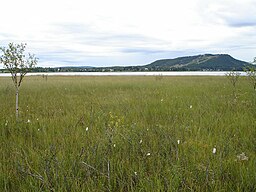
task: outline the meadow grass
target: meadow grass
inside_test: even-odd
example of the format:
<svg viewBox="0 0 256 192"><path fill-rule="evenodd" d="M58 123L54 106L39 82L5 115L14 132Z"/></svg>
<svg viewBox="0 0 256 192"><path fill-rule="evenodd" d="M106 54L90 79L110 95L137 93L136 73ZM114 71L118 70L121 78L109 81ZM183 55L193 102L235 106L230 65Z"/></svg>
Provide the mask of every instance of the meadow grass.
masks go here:
<svg viewBox="0 0 256 192"><path fill-rule="evenodd" d="M236 97L234 98L232 86L225 77L165 77L161 78L147 77L48 77L47 82L43 77L26 77L20 91L20 118L18 123L15 119L15 90L10 78L0 78L0 140L1 144L0 175L0 191L175 191L256 191L256 93L245 78L240 78L236 88Z"/></svg>

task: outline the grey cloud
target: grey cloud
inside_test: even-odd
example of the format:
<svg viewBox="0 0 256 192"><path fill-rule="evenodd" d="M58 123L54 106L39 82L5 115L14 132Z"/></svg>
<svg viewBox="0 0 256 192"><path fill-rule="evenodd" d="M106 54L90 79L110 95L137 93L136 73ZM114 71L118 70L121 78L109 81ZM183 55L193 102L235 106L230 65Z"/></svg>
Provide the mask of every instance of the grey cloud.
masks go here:
<svg viewBox="0 0 256 192"><path fill-rule="evenodd" d="M88 24L79 23L75 22L71 23L71 22L69 23L53 23L52 26L54 29L62 34L80 34L89 33L93 31L93 26Z"/></svg>
<svg viewBox="0 0 256 192"><path fill-rule="evenodd" d="M141 54L161 54L169 52L169 51L164 50L160 49L156 49L140 48L124 48L120 50L124 53L134 53L138 54L136 53Z"/></svg>
<svg viewBox="0 0 256 192"><path fill-rule="evenodd" d="M7 38L10 38L10 35L9 34L0 32L0 39L1 37L5 39Z"/></svg>
<svg viewBox="0 0 256 192"><path fill-rule="evenodd" d="M43 52L39 53L39 57L41 61L53 60L56 61L70 61L74 62L81 61L84 55L82 52L77 52L70 50L59 50L55 51Z"/></svg>
<svg viewBox="0 0 256 192"><path fill-rule="evenodd" d="M122 33L114 32L116 33L111 33L107 31L99 31L94 28L93 25L80 23L58 23L53 25L53 26L56 30L61 32L61 34L68 35L74 42L90 44L91 45L102 45L100 46L109 45L113 46L117 45L124 44L128 45L132 43L152 43L156 44L165 43L159 39L145 36L140 34L128 33Z"/></svg>
<svg viewBox="0 0 256 192"><path fill-rule="evenodd" d="M236 20L231 19L227 19L225 20L228 25L232 27L255 27L256 25L256 20L254 21L243 20L239 20L235 19Z"/></svg>
<svg viewBox="0 0 256 192"><path fill-rule="evenodd" d="M126 65L133 60L127 57L132 55L128 53L133 53L137 55L132 57L136 57L136 60L140 57L139 61L142 61L142 57L146 58L148 54L163 55L165 54L168 55L168 52L154 47L161 47L167 43L159 39L146 36L140 34L128 33L119 33L117 32L113 33L101 31L97 31L93 26L81 23L58 23L53 25L53 30L60 31L63 36L64 34L63 40L69 43L75 43L80 45L105 47L107 49L109 48L122 56L109 56L103 53L104 56L100 57L100 52L97 57L96 57L81 51L73 50L66 47L56 47L53 51L41 55L42 61L50 60L55 61L69 62L73 64L79 64L83 63L87 65L92 65L86 62L92 62L94 58L94 60L100 61L100 63L104 60L106 64L112 59L113 63L118 62L122 62L121 57L127 59ZM64 39L66 34L67 36L68 40ZM143 46L143 48L140 47ZM138 55L141 54L141 56Z"/></svg>
<svg viewBox="0 0 256 192"><path fill-rule="evenodd" d="M200 0L198 6L198 12L204 20L206 20L209 22L217 24L224 24L228 26L236 28L247 27L252 27L256 26L256 17L255 19L256 6L255 2L252 2L255 0L247 1L248 2L240 1L219 0L211 1L206 1Z"/></svg>

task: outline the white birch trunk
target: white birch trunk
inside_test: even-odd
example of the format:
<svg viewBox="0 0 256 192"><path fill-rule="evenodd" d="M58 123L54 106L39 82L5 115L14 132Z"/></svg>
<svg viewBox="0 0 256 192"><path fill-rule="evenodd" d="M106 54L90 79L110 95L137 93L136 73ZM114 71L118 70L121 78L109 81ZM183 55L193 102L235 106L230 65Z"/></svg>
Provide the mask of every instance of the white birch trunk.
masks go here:
<svg viewBox="0 0 256 192"><path fill-rule="evenodd" d="M19 87L16 87L16 120L18 120L19 114L19 108L18 104L19 98Z"/></svg>

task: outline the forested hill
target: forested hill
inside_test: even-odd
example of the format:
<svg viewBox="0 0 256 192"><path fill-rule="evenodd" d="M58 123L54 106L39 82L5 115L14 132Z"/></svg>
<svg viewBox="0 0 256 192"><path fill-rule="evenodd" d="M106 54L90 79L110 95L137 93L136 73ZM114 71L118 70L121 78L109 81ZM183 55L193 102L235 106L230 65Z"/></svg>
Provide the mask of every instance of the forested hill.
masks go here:
<svg viewBox="0 0 256 192"><path fill-rule="evenodd" d="M245 67L251 66L251 64L246 62L235 59L229 55L227 54L205 54L203 55L189 56L185 57L181 57L173 59L166 59L158 60L152 63L145 66L146 67L150 70L159 70L157 69L166 70L183 70L187 71L190 70L194 71L196 70L200 71L205 70L209 70L218 71L241 70Z"/></svg>

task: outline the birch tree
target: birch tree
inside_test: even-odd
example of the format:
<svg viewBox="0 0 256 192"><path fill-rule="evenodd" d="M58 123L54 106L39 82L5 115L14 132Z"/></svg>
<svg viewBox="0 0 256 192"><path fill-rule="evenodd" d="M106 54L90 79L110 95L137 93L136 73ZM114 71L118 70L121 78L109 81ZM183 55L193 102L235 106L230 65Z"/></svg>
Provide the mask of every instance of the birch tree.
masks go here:
<svg viewBox="0 0 256 192"><path fill-rule="evenodd" d="M256 68L255 67L250 67L247 71L246 70L247 76L252 85L254 90L256 91Z"/></svg>
<svg viewBox="0 0 256 192"><path fill-rule="evenodd" d="M236 91L236 86L241 74L238 72L236 72L232 70L232 71L226 73L226 76L232 85L233 87L233 94L235 100L237 98Z"/></svg>
<svg viewBox="0 0 256 192"><path fill-rule="evenodd" d="M2 50L2 54L0 57L0 63L2 63L5 69L6 68L11 74L12 80L14 84L16 91L16 120L18 120L19 114L19 89L24 78L27 73L37 64L38 58L36 58L34 54L25 54L26 44L20 43L22 44L19 44L9 43L7 47L0 47L1 52Z"/></svg>
<svg viewBox="0 0 256 192"><path fill-rule="evenodd" d="M252 85L254 90L256 91L256 66L255 68L256 62L256 57L255 57L253 62L251 63L254 65L246 69L247 76Z"/></svg>

